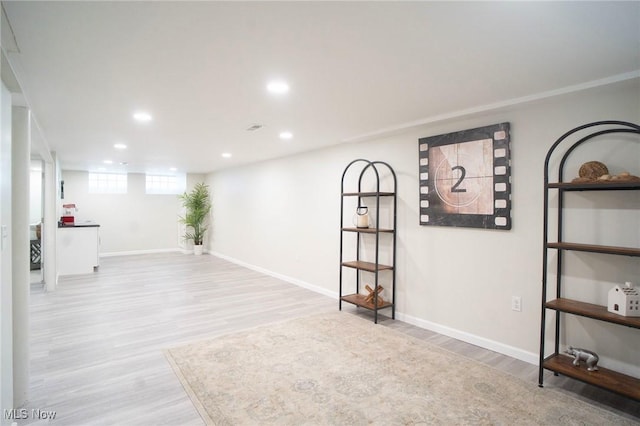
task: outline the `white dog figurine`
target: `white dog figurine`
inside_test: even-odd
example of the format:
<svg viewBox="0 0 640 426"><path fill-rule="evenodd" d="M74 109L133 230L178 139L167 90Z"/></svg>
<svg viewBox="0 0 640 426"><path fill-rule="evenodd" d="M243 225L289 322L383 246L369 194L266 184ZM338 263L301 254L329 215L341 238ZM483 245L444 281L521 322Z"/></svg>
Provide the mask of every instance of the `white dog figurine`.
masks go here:
<svg viewBox="0 0 640 426"><path fill-rule="evenodd" d="M566 352L566 353L574 357L573 366L580 366L580 361L584 361L586 363L588 371L598 371L597 362L600 360L597 354L591 351L579 348L575 348L570 346Z"/></svg>

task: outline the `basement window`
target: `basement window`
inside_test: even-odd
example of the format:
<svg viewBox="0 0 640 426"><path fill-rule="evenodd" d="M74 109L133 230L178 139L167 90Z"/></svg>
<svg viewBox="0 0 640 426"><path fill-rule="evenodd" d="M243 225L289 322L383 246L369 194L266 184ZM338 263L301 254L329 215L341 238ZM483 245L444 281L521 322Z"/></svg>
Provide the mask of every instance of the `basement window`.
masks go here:
<svg viewBox="0 0 640 426"><path fill-rule="evenodd" d="M89 173L88 175L89 193L114 194L127 194L127 174L103 173Z"/></svg>
<svg viewBox="0 0 640 426"><path fill-rule="evenodd" d="M186 189L186 174L179 174L172 175L154 175L146 174L146 194L161 194L178 195L184 193Z"/></svg>

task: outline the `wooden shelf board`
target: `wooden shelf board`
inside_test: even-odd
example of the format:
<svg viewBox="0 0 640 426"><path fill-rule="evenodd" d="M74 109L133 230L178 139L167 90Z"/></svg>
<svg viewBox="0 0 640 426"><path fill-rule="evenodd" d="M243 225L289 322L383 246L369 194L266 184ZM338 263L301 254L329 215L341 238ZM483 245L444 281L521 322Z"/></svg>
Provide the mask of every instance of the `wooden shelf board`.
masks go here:
<svg viewBox="0 0 640 426"><path fill-rule="evenodd" d="M547 188L555 188L570 191L587 191L610 190L635 190L640 189L640 182L602 182L594 181L596 182L578 183L567 182L553 183L549 183Z"/></svg>
<svg viewBox="0 0 640 426"><path fill-rule="evenodd" d="M396 194L392 192L377 192L373 191L375 192L346 192L342 193L342 196L351 196L370 197L374 197L378 195L381 196L392 196Z"/></svg>
<svg viewBox="0 0 640 426"><path fill-rule="evenodd" d="M371 262L359 261L350 261L348 262L342 262L342 266L363 270L371 272L376 272L376 264ZM377 271L388 270L393 270L393 266L378 264Z"/></svg>
<svg viewBox="0 0 640 426"><path fill-rule="evenodd" d="M357 294L346 295L341 297L341 300L370 310L376 310L375 306L371 303L365 302L366 296L361 294ZM391 302L385 301L382 305L378 306L377 310L390 307L393 305Z"/></svg>
<svg viewBox="0 0 640 426"><path fill-rule="evenodd" d="M547 369L564 375L617 393L636 400L640 401L640 379L626 375L598 366L598 371L589 372L583 362L580 366L573 366L573 357L557 354L555 354L545 359L542 366Z"/></svg>
<svg viewBox="0 0 640 426"><path fill-rule="evenodd" d="M393 229L377 228L362 228L346 227L341 229L344 231L351 232L367 233L371 233L373 234L377 232L384 233L393 233L394 231Z"/></svg>
<svg viewBox="0 0 640 426"><path fill-rule="evenodd" d="M603 321L640 329L640 317L627 317L609 312L606 306L597 305L564 298L561 298L549 301L545 305L547 308L559 311L595 319Z"/></svg>
<svg viewBox="0 0 640 426"><path fill-rule="evenodd" d="M633 248L609 246L562 242L551 242L546 244L548 248L552 248L566 250L589 252L609 254L622 255L640 257L640 248Z"/></svg>

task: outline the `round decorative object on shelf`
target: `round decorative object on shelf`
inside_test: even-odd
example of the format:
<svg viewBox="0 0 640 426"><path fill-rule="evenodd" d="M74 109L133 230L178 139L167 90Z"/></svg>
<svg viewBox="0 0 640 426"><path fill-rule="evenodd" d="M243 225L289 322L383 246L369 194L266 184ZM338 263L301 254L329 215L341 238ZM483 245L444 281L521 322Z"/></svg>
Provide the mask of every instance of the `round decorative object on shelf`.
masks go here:
<svg viewBox="0 0 640 426"><path fill-rule="evenodd" d="M601 162L597 161L590 161L585 163L580 167L579 172L579 177L582 178L593 179L597 179L602 176L610 173L606 165Z"/></svg>

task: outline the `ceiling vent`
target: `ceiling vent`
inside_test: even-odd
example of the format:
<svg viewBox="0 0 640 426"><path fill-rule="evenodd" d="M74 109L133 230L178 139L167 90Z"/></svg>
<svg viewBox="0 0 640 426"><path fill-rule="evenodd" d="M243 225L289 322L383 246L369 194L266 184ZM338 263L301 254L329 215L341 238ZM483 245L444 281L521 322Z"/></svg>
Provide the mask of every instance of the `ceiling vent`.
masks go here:
<svg viewBox="0 0 640 426"><path fill-rule="evenodd" d="M250 131L256 131L265 126L261 124L257 124L255 123L253 124L252 124L245 130Z"/></svg>

